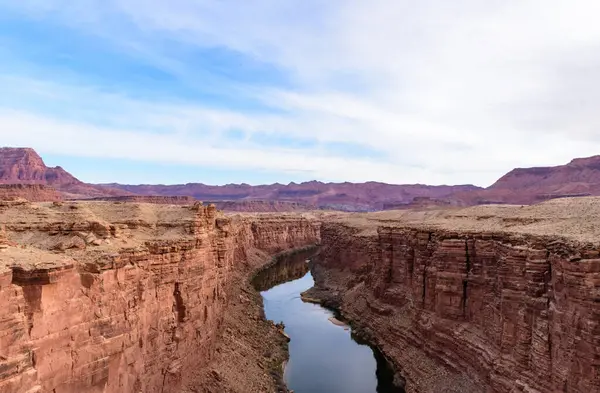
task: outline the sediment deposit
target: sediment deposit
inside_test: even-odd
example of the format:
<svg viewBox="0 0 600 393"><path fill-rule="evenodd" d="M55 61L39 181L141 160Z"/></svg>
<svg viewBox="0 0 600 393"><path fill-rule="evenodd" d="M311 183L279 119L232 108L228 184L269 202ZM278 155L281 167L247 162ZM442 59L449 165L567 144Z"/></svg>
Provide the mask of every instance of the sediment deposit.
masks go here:
<svg viewBox="0 0 600 393"><path fill-rule="evenodd" d="M223 216L212 206L182 206L103 202L62 202L38 204L16 201L0 203L0 305L0 391L4 393L179 392L225 392L274 391L277 377L274 364L281 361L281 352L265 353L255 350L258 333L270 342L277 343L278 328L264 321L258 294L248 289L248 273L267 261L268 255L318 242L320 225L308 215ZM217 367L228 361L251 362L253 366L242 371L255 373L238 384L236 371L223 371ZM238 355L232 344L248 348L244 358L227 358L227 354ZM250 337L238 336L248 327Z"/></svg>
<svg viewBox="0 0 600 393"><path fill-rule="evenodd" d="M366 215L340 215L323 223L321 255L313 271L318 286L305 296L319 299L341 309L343 316L353 323L356 332L378 346L395 367L398 381L405 380L407 392L600 392L600 224L600 198L578 198L557 200L534 206L486 206L464 209L377 213Z"/></svg>

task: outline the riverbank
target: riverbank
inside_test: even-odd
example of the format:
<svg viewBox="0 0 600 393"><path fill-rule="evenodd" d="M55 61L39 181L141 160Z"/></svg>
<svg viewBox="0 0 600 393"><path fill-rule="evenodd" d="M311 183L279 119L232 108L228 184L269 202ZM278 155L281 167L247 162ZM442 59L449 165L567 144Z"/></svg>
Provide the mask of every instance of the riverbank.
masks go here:
<svg viewBox="0 0 600 393"><path fill-rule="evenodd" d="M315 245L303 247L285 251L274 256L258 251L251 255L248 265L260 267L237 272L232 283L233 290L229 307L223 321L222 336L216 348L214 359L200 377L201 382L187 391L196 393L227 393L272 392L285 393L289 392L283 378L285 365L289 357L288 346L289 338L285 333L282 326L265 318L263 299L259 290L297 274L291 266L282 266L278 275L264 274L277 265L286 257L301 254L312 254L316 249ZM309 270L306 268L302 275Z"/></svg>
<svg viewBox="0 0 600 393"><path fill-rule="evenodd" d="M379 369L378 359L370 346L357 340L346 324L336 318L332 311L319 305L307 303L300 298L300 294L315 285L311 273L307 271L302 276L283 283L277 283L272 287L261 293L264 299L264 305L267 318L278 321L284 321L286 333L290 335L289 351L290 357L285 373L285 378L289 388L298 393L396 393L397 391L386 389L385 373ZM305 259L301 258L295 261L300 266L306 267ZM289 270L285 265L280 267L283 271ZM277 271L278 266L272 268Z"/></svg>
<svg viewBox="0 0 600 393"><path fill-rule="evenodd" d="M358 343L368 346L372 349L377 363L377 377L381 384L381 391L401 393L405 391L406 386L406 382L398 370L399 368L381 350L377 343L376 337L371 334L368 329L365 329L358 319L351 319L346 316L342 307L342 299L340 291L329 288L325 288L322 283L324 274L325 276L326 272L316 264L312 264L311 269L311 273L315 281L315 285L311 288L301 293L301 298L304 302L316 304L333 312L334 316L330 318L330 321L337 326L348 326L351 330L353 339Z"/></svg>

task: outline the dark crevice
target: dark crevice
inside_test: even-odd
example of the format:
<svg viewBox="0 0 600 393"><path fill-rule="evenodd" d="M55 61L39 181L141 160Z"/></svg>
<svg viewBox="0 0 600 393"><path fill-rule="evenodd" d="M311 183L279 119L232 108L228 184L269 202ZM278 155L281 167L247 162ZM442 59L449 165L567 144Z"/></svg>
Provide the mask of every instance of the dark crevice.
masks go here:
<svg viewBox="0 0 600 393"><path fill-rule="evenodd" d="M398 386L395 381L395 377L396 375L393 368L388 360L378 348L372 346L372 348L376 362L376 374L377 382L376 393L405 393L405 381L401 381L401 386Z"/></svg>
<svg viewBox="0 0 600 393"><path fill-rule="evenodd" d="M185 321L186 313L186 308L183 301L180 290L179 283L175 283L174 291L173 295L174 295L175 304L174 304L178 322L181 323Z"/></svg>
<svg viewBox="0 0 600 393"><path fill-rule="evenodd" d="M34 322L34 313L41 311L42 285L27 285L22 287L25 301L25 314L27 322L28 329L28 333L30 336L33 328Z"/></svg>
<svg viewBox="0 0 600 393"><path fill-rule="evenodd" d="M469 274L471 270L471 264L468 244L468 240L466 240L465 243L465 250L466 262L466 266L467 274Z"/></svg>

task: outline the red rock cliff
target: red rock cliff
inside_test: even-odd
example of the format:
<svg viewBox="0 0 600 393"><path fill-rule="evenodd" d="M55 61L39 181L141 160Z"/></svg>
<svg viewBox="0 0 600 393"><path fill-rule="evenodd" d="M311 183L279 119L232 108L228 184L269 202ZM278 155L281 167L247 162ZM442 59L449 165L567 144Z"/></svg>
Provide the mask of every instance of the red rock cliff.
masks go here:
<svg viewBox="0 0 600 393"><path fill-rule="evenodd" d="M0 150L0 184L34 184L50 186L61 192L68 198L105 196L110 195L124 195L129 193L119 190L87 184L79 180L59 166L55 167L47 167L41 157L32 148L18 148L2 147ZM41 198L34 198L35 201L42 200ZM46 200L55 200L55 198L51 198Z"/></svg>
<svg viewBox="0 0 600 393"><path fill-rule="evenodd" d="M218 214L214 207L197 205L193 207L113 203L68 203L52 205L5 204L0 207L0 221L5 228L0 258L0 391L4 393L179 392L194 385L193 377L210 361L229 300L232 271L244 264L249 253L256 248L271 252L318 242L318 224L302 217L272 216L228 218Z"/></svg>
<svg viewBox="0 0 600 393"><path fill-rule="evenodd" d="M518 233L509 229L493 231L462 229L458 231L449 230L453 223L438 219L417 218L423 223L389 221L365 227L349 221L323 223L321 259L315 272L318 287L327 291L320 297L333 299L356 328L380 347L406 381L408 392L600 392L600 306L598 302L600 283L600 258L597 244L574 240L567 230L569 213L562 209L563 222L525 227ZM544 232L553 225L565 228L560 236L524 232ZM481 221L495 219L481 212L472 216L474 226L482 226ZM580 228L589 225L582 215L575 221ZM537 220L549 222L556 219L538 214ZM457 227L465 227L465 223L458 218ZM587 212L595 218L598 208ZM514 217L513 225L524 217ZM457 212L455 217L466 217Z"/></svg>

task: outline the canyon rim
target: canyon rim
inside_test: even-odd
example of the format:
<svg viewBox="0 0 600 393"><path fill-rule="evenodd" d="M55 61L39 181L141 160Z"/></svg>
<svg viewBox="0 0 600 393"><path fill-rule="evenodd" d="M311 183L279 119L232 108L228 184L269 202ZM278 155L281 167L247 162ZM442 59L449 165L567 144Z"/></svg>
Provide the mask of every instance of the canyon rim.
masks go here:
<svg viewBox="0 0 600 393"><path fill-rule="evenodd" d="M396 382L410 392L599 392L598 367L600 260L599 230L600 202L597 198L566 198L525 207L495 205L456 209L432 209L371 213L221 213L214 206L113 201L30 202L20 199L0 203L2 280L1 291L0 391L10 393L57 392L286 392L282 377L288 339L282 327L265 319L260 296L249 280L278 253L320 244L320 252L311 268L317 285L303 296L336 309L351 325L355 334L378 348L396 372Z"/></svg>

